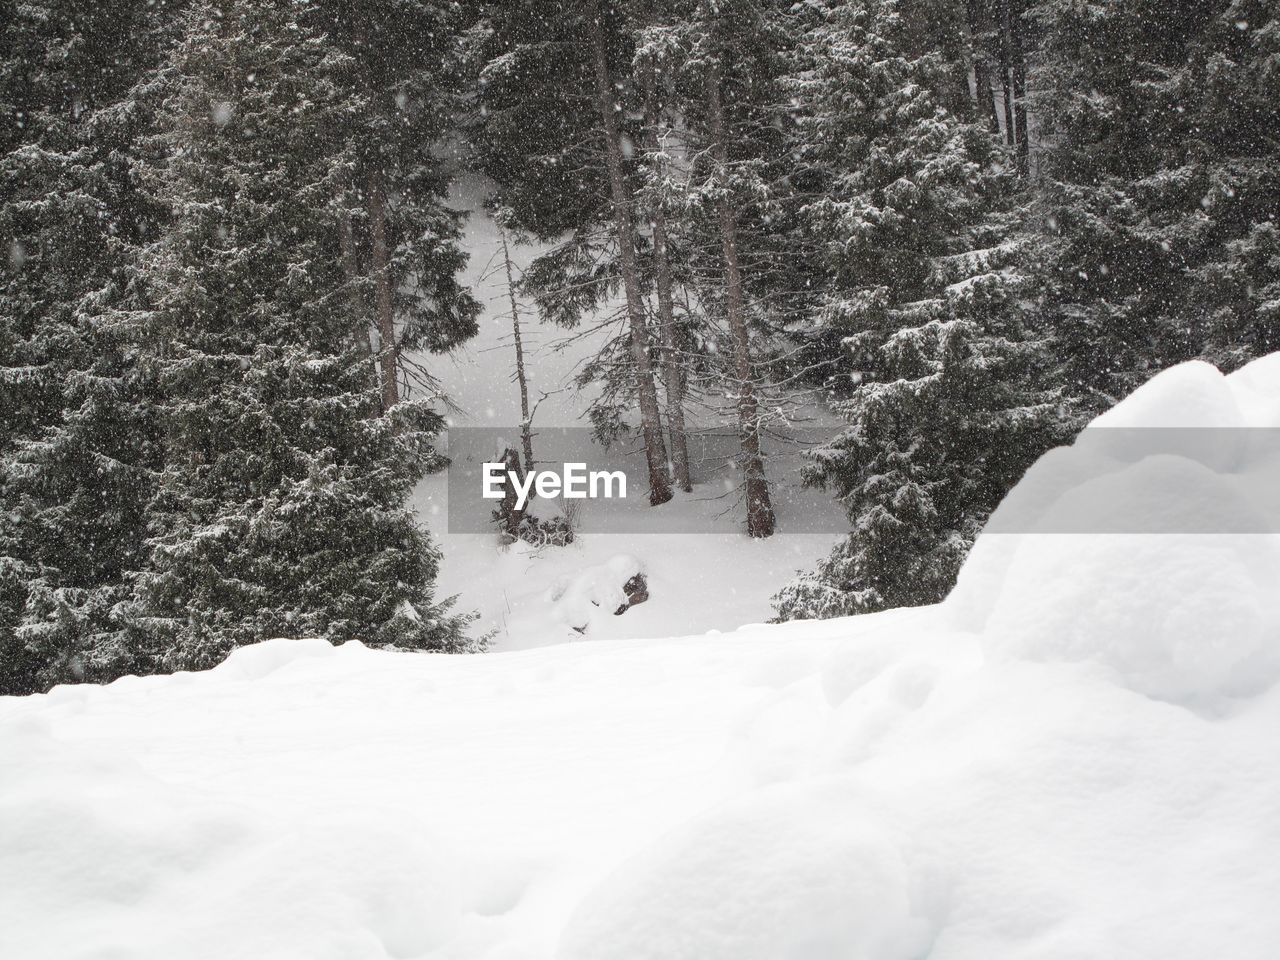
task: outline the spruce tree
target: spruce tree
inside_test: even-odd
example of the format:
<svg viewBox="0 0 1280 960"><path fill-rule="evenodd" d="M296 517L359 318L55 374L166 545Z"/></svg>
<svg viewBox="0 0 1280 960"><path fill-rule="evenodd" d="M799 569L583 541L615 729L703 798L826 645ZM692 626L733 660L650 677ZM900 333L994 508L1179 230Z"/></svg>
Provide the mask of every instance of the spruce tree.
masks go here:
<svg viewBox="0 0 1280 960"><path fill-rule="evenodd" d="M649 164L650 193L665 206L664 233L679 238L687 261L686 278L714 348L702 392L721 401L717 416L731 419L738 430L747 533L753 537L771 536L775 524L761 440L767 421L785 419L786 403L771 390L768 357L795 304L796 249L786 252L788 197L793 168L785 154L785 131L789 111L781 85L790 38L784 4L765 0L730 0L714 3L689 1L652 7L638 63L643 72L659 63L670 86L668 111L676 117L684 170L683 185L663 173L663 164Z"/></svg>
<svg viewBox="0 0 1280 960"><path fill-rule="evenodd" d="M472 165L495 182L498 202L511 211L512 223L540 240L554 240L587 224L599 224L608 217L604 161L597 131L599 120L594 107L592 69L585 42L584 25L576 9L566 11L557 0L518 0L482 3L467 38L468 71L475 89L474 109L462 119Z"/></svg>
<svg viewBox="0 0 1280 960"><path fill-rule="evenodd" d="M793 78L794 93L806 107L798 133L801 160L815 173L814 192L802 211L815 238L824 244L824 301L809 338L831 350L838 370L831 382L835 408L850 425L814 453L806 478L833 490L854 524L850 536L813 572L788 585L775 600L781 619L833 616L936 601L946 593L986 515L1052 438L1059 416L1054 393L1036 387L1043 347L1029 332L1018 300L1026 293L1007 214L1009 182L989 129L950 113L937 92L950 77L936 54L913 54L894 0L830 4L825 21L806 37L808 66Z"/></svg>
<svg viewBox="0 0 1280 960"><path fill-rule="evenodd" d="M624 307L615 334L595 361L584 368L583 381L603 379L604 395L590 410L598 434L606 443L631 428L626 413L637 410L648 470L650 504L657 506L671 499L667 450L655 377L658 344L651 327L640 260L633 158L639 133L628 117L631 30L620 4L578 0L566 7L534 0L488 4L476 30L473 57L480 80L479 115L471 126L479 166L498 181L497 202L510 209L519 224L535 236L550 237L571 228L571 237L549 256L539 258L527 273L524 285L547 317L566 326L578 326L585 312L603 304L612 293L621 292Z"/></svg>
<svg viewBox="0 0 1280 960"><path fill-rule="evenodd" d="M1197 124L1193 138L1182 145L1194 173L1193 188L1204 190L1191 214L1196 244L1201 252L1190 272L1191 285L1181 310L1188 319L1203 317L1205 358L1226 370L1280 349L1280 10L1261 0L1238 0L1227 4L1207 26L1188 70L1179 71L1166 95L1181 103L1196 103Z"/></svg>
<svg viewBox="0 0 1280 960"><path fill-rule="evenodd" d="M1164 366L1203 356L1230 368L1277 347L1274 296L1275 212L1280 201L1280 111L1275 94L1276 14L1271 3L1249 0L1137 0L1128 4L1083 5L1065 0L1043 0L1026 13L1043 39L1037 58L1033 112L1043 132L1037 214L1045 235L1039 279L1062 361L1064 381L1096 410L1109 405Z"/></svg>
<svg viewBox="0 0 1280 960"><path fill-rule="evenodd" d="M665 406L674 484L687 493L692 491L685 410L689 376L687 352L688 337L676 317L675 292L677 273L672 257L673 234L669 224L669 178L677 175L667 151L669 125L666 99L668 84L665 78L675 70L671 59L679 54L668 25L660 19L660 4L648 3L637 21L645 25L640 33L633 63L640 80L644 117L643 141L644 155L640 173L641 186L637 193L639 207L648 215L650 239L650 271L656 302L654 323L661 348L661 367L666 401Z"/></svg>
<svg viewBox="0 0 1280 960"><path fill-rule="evenodd" d="M349 96L361 99L362 111L350 117L345 134L355 157L345 187L358 202L349 205L342 227L349 247L344 251L349 275L359 279L356 301L367 318L364 331L372 344L384 409L400 401L415 385L438 389L408 355L415 352L446 353L476 335L479 304L457 278L467 259L459 244L464 214L448 205L449 169L443 149L461 109L462 35L466 7L448 0L315 0L309 13L331 46L346 57L345 67L332 78Z"/></svg>
<svg viewBox="0 0 1280 960"><path fill-rule="evenodd" d="M111 314L137 305L133 252L153 233L154 212L132 177L139 133L150 117L137 89L168 43L176 4L53 0L42 4L9 4L0 38L0 107L5 115L0 161L0 231L6 255L0 292L0 675L10 692L26 692L66 680L109 678L139 665L117 610L140 559L145 527L143 512L155 455L147 376Z"/></svg>
<svg viewBox="0 0 1280 960"><path fill-rule="evenodd" d="M447 650L466 649L465 618L451 617L430 595L439 556L406 504L407 492L426 467L439 465L430 440L442 421L424 402L399 404L386 412L368 372L368 352L351 335L362 323L343 262L343 224L357 213L349 179L359 163L358 148L346 134L371 108L347 83L352 61L318 29L315 5L291 0L206 0L187 17L186 35L156 82L165 97L152 149L164 162L143 174L152 193L171 213L163 237L148 251L145 263L153 310L141 332L154 345L165 466L149 509L149 556L130 609L131 622L163 668L197 668L215 664L233 647L283 634Z"/></svg>

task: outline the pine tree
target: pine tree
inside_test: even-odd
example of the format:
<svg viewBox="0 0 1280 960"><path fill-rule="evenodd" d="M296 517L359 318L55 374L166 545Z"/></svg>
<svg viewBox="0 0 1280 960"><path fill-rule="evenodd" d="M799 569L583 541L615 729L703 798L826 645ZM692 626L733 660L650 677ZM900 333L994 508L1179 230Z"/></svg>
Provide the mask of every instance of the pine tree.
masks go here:
<svg viewBox="0 0 1280 960"><path fill-rule="evenodd" d="M440 146L450 134L461 107L463 6L447 0L316 0L311 14L333 47L347 56L345 68L334 79L351 97L359 97L365 106L345 131L356 158L345 187L360 203L353 204L341 229L349 235L348 270L362 279L361 303L376 365L384 410L400 401L414 383L436 388L407 354L422 351L440 353L451 351L476 334L479 305L457 277L467 259L459 244L464 215L447 205L449 175Z"/></svg>
<svg viewBox="0 0 1280 960"><path fill-rule="evenodd" d="M315 5L295 0L205 0L187 17L187 33L156 82L165 99L151 149L164 162L143 172L149 190L172 213L163 236L147 253L145 264L153 309L139 335L154 345L165 466L149 509L148 564L137 580L130 621L164 669L214 665L233 647L282 634L446 650L465 649L464 618L450 616L430 595L439 556L405 504L409 489L425 468L439 465L429 441L442 422L423 402L401 403L385 412L368 373L368 354L351 334L361 326L343 259L343 224L357 215L349 181L361 158L347 133L371 107L349 88L351 60L318 30Z"/></svg>
<svg viewBox="0 0 1280 960"><path fill-rule="evenodd" d="M0 163L0 233L8 253L0 293L0 598L0 681L10 692L30 692L60 681L109 678L138 665L116 609L139 562L145 530L143 511L155 456L147 375L109 314L136 304L136 277L130 268L132 251L151 235L153 211L131 177L138 133L148 121L147 107L136 98L139 83L167 45L175 4L54 0L48 3L8 5L0 55L0 103L6 118Z"/></svg>
<svg viewBox="0 0 1280 960"><path fill-rule="evenodd" d="M1203 316L1205 358L1227 370L1280 349L1280 19L1280 10L1260 0L1238 0L1227 4L1206 27L1189 69L1180 71L1165 94L1179 103L1197 103L1195 136L1182 146L1195 173L1190 183L1205 190L1190 218L1202 261L1191 267L1189 297L1180 304L1188 323Z"/></svg>
<svg viewBox="0 0 1280 960"><path fill-rule="evenodd" d="M467 68L475 88L474 109L461 119L473 167L492 179L498 191L495 201L511 211L512 223L540 240L550 240L608 219L606 175L598 131L599 118L594 106L592 65L585 45L584 25L576 10L565 10L557 0L518 0L483 3L467 36Z"/></svg>
<svg viewBox="0 0 1280 960"><path fill-rule="evenodd" d="M586 312L602 305L617 291L625 302L619 328L595 361L585 366L583 378L604 380L603 395L590 410L599 436L607 442L629 429L627 412L638 410L648 470L651 505L671 500L667 450L655 377L657 343L650 326L640 259L633 155L637 137L625 106L632 37L619 4L579 0L566 9L538 0L511 4L489 4L473 41L480 82L480 113L471 126L478 165L498 182L497 202L510 209L522 229L546 239L570 229L573 234L550 255L539 258L525 275L525 288L537 301L544 316L566 327L577 327Z"/></svg>
<svg viewBox="0 0 1280 960"><path fill-rule="evenodd" d="M1045 134L1037 216L1046 227L1040 280L1056 334L1066 383L1095 409L1104 408L1166 365L1201 356L1229 367L1275 348L1277 331L1269 286L1280 180L1276 134L1280 124L1275 95L1275 12L1267 2L1207 0L1173 4L1163 0L1139 0L1131 4L1083 5L1063 0L1043 0L1026 13L1042 37L1033 101L1035 117Z"/></svg>
<svg viewBox="0 0 1280 960"><path fill-rule="evenodd" d="M600 116L610 190L613 223L627 311L631 355L649 476L651 505L658 505L671 499L667 451L663 435L651 354L653 344L649 330L636 251L635 211L633 192L624 167L624 142L617 115L620 108L616 100L614 68L610 61L604 21L607 8L598 0L584 0L584 12L592 59L596 107Z"/></svg>
<svg viewBox="0 0 1280 960"><path fill-rule="evenodd" d="M665 405L674 483L685 492L692 492L692 485L685 410L689 373L685 356L687 339L676 318L675 297L676 271L672 264L671 242L666 205L669 158L665 150L666 129L662 79L671 67L668 61L675 47L664 41L664 25L655 24L644 35L635 57L636 70L640 75L644 109L644 159L640 205L649 215L651 271L657 306L655 324L662 349L661 367L666 399Z"/></svg>
<svg viewBox="0 0 1280 960"><path fill-rule="evenodd" d="M1019 303L1025 284L1007 214L1009 185L989 130L947 111L937 92L950 78L936 54L912 55L894 0L830 4L826 20L807 37L809 66L794 77L793 88L806 109L799 126L801 160L820 176L803 212L815 237L825 241L826 295L811 336L839 352L834 405L850 426L814 453L807 479L832 489L849 514L854 531L818 569L787 586L775 600L781 619L841 615L936 601L945 594L987 514L1053 436L1059 417L1054 393L1036 387L1043 346L1029 334Z"/></svg>
<svg viewBox="0 0 1280 960"><path fill-rule="evenodd" d="M785 253L787 198L792 170L784 151L788 107L779 81L784 74L789 37L784 4L761 0L674 3L666 12L667 28L651 29L647 45L674 48L666 54L675 91L670 109L679 116L687 173L680 229L685 235L697 303L720 333L717 345L718 368L705 389L725 398L738 432L748 535L758 538L772 535L775 523L761 441L766 421L787 405L770 391L770 371L765 359L796 302L782 290L794 293L795 250Z"/></svg>

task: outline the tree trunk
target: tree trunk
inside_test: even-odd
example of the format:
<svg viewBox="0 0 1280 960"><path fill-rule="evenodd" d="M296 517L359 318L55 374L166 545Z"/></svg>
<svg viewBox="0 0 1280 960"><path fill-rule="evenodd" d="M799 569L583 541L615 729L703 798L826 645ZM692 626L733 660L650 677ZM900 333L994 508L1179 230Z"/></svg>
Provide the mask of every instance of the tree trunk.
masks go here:
<svg viewBox="0 0 1280 960"><path fill-rule="evenodd" d="M1000 73L1005 129L1005 143L1011 146L1016 143L1016 131L1017 127L1014 114L1014 97L1011 80L1010 17L1010 0L999 0L1000 20L999 54L1000 60Z"/></svg>
<svg viewBox="0 0 1280 960"><path fill-rule="evenodd" d="M521 407L521 435L524 459L524 469L526 473L532 472L534 468L528 387L525 367L519 311L515 292L511 262L505 229L500 229L500 236L513 325L513 337L516 361L516 376L519 388Z"/></svg>
<svg viewBox="0 0 1280 960"><path fill-rule="evenodd" d="M734 365L738 388L738 415L744 466L748 535L759 538L768 537L774 532L775 520L760 452L759 415L754 391L749 339L745 318L743 285L738 256L736 215L728 198L722 195L717 202L721 231L727 318L734 345ZM728 162L727 133L721 96L719 70L712 65L707 82L708 108L712 139L712 154L722 181L727 179Z"/></svg>
<svg viewBox="0 0 1280 960"><path fill-rule="evenodd" d="M512 474L517 477L522 485L526 474L521 468L520 457L515 450L508 448L503 451L502 459L504 474L503 498L498 508L499 523L504 533L514 542L520 538L520 528L525 512L517 507L518 495L515 486L512 482Z"/></svg>
<svg viewBox="0 0 1280 960"><path fill-rule="evenodd" d="M1026 66L1024 48L1023 0L1008 0L1011 8L1009 23L1012 67L1012 84L1015 107L1014 121L1018 163L1019 169L1024 177L1029 174L1029 146L1027 126L1026 97Z"/></svg>
<svg viewBox="0 0 1280 960"><path fill-rule="evenodd" d="M619 249L630 328L631 350L634 362L643 435L649 476L651 506L668 502L672 496L667 471L667 457L661 429L661 418L652 368L648 353L648 334L635 251L631 200L624 176L623 159L615 108L612 77L608 66L599 0L588 0L586 6L593 52L597 108L601 117L617 240Z"/></svg>
<svg viewBox="0 0 1280 960"><path fill-rule="evenodd" d="M385 189L382 170L376 165L370 168L368 175L368 201L371 241L371 265L375 282L376 300L376 328L378 336L378 355L381 377L381 392L383 411L388 411L399 402L398 374L399 354L394 325L393 288L394 280L391 269L387 234Z"/></svg>
<svg viewBox="0 0 1280 960"><path fill-rule="evenodd" d="M667 247L665 214L660 201L654 204L652 211L653 253L655 268L659 321L664 353L663 369L666 392L668 426L671 443L671 456L676 484L686 493L692 490L684 410L686 383L685 372L679 346L679 335L675 322L672 289L672 273ZM655 164L660 162L659 112L656 75L650 63L644 71L645 101L645 134L646 146Z"/></svg>
<svg viewBox="0 0 1280 960"><path fill-rule="evenodd" d="M1000 122L994 99L991 81L989 45L990 26L989 17L984 0L967 0L971 54L973 63L979 115L985 117L990 124L992 132L998 134L1000 130Z"/></svg>
<svg viewBox="0 0 1280 960"><path fill-rule="evenodd" d="M354 314L353 339L355 347L368 362L372 383L377 386L380 382L377 363L370 345L369 336L367 303L356 288L362 276L358 251L353 225L349 214L345 214L340 220L340 241L343 258L344 273L351 288L351 306Z"/></svg>

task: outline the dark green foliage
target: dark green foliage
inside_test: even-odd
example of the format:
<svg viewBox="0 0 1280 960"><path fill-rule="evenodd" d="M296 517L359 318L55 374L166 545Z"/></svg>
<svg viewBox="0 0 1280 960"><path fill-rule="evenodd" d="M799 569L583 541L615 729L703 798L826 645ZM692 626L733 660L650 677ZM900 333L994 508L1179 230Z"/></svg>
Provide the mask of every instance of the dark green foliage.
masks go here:
<svg viewBox="0 0 1280 960"><path fill-rule="evenodd" d="M346 116L343 134L352 150L345 189L367 202L368 176L376 171L392 201L386 206L387 229L392 250L390 266L399 349L438 353L452 350L475 335L479 304L457 278L467 259L459 244L464 215L446 203L450 176L439 146L453 135L464 92L459 33L465 25L466 5L440 0L313 0L306 16L333 52L346 58L333 80L361 102L361 109ZM354 202L346 213L358 248L356 259L362 275L370 273L368 209ZM370 298L368 281L360 286L360 297Z"/></svg>
<svg viewBox="0 0 1280 960"><path fill-rule="evenodd" d="M136 99L134 87L159 58L176 5L65 0L41 4L6 4L0 53L0 110L3 114L0 174L0 237L6 259L0 269L0 692L28 692L61 680L109 678L136 665L116 607L128 592L128 575L138 565L145 533L143 514L156 447L147 402L150 382L109 313L137 305L132 251L155 232L154 212L132 177L138 134L147 121L147 108Z"/></svg>
<svg viewBox="0 0 1280 960"><path fill-rule="evenodd" d="M814 19L814 11L777 0L725 0L716 3L686 2L676 5L671 25L647 31L646 44L658 50L668 66L673 112L681 118L680 150L688 157L683 189L669 181L661 191L674 219L690 286L714 318L724 316L723 269L716 201L726 195L735 213L748 319L758 360L779 346L773 337L812 313L818 275L811 245L799 219L797 197L810 181L811 170L793 154L796 104L785 80L802 54L803 27ZM714 77L719 83L725 123L726 162L721 170L709 146L714 136L708 114L708 85ZM762 375L759 389L768 391L768 377Z"/></svg>
<svg viewBox="0 0 1280 960"><path fill-rule="evenodd" d="M828 616L933 602L945 595L985 518L1025 469L1051 442L1059 416L1055 394L1039 386L1045 347L1030 334L1019 301L1028 288L1010 226L1011 182L998 169L999 154L988 130L948 112L937 92L948 76L934 54L911 55L893 0L832 5L827 18L809 37L810 66L794 78L794 89L808 108L799 125L800 153L821 181L803 211L828 271L814 337L835 349L834 406L850 426L814 453L807 478L832 490L848 512L854 531L817 570L786 587L776 600L780 618Z"/></svg>
<svg viewBox="0 0 1280 960"><path fill-rule="evenodd" d="M380 414L343 266L339 224L348 211L347 174L358 159L346 127L366 106L342 81L351 64L300 17L307 7L285 0L263 3L225 0L199 6L159 83L165 99L154 150L168 160L147 176L154 194L174 213L163 239L148 252L148 280L155 309L146 334L165 348L155 357L166 458L150 513L149 563L138 579L130 618L163 668L199 668L216 664L232 647L284 634L448 650L465 648L461 620L445 616L429 595L438 557L406 505L408 490L430 463L429 437L442 425L438 415L415 403Z"/></svg>
<svg viewBox="0 0 1280 960"><path fill-rule="evenodd" d="M1028 11L1043 40L1033 105L1045 139L1037 214L1048 235L1043 257L1043 295L1058 338L1067 384L1097 407L1108 405L1158 370L1174 362L1201 356L1231 367L1280 346L1280 331L1267 289L1276 276L1273 258L1276 209L1280 208L1280 101L1276 99L1274 5L1252 0L1141 0L1125 4L1086 4L1047 0Z"/></svg>
<svg viewBox="0 0 1280 960"><path fill-rule="evenodd" d="M431 150L444 132L458 90L433 83L454 67L457 4L384 4L363 35L377 41L377 54L361 64L343 44L333 4L211 2L189 11L183 3L52 1L5 5L0 30L0 270L0 693L27 693L60 682L215 663L233 645L276 635L311 635L432 649L462 649L465 622L430 597L439 556L406 507L408 490L423 471L442 465L430 442L440 419L419 401L379 415L368 346L370 280L347 272L342 226L364 239L364 197L355 179L376 158L394 199L387 214L403 346L446 351L474 333L478 305L458 283L460 216L445 206L446 176ZM389 42L411 13L421 35Z"/></svg>
<svg viewBox="0 0 1280 960"><path fill-rule="evenodd" d="M464 123L475 167L497 183L502 204L510 209L514 225L539 237L551 238L607 217L608 188L593 92L594 81L584 19L578 5L542 0L505 0L483 4L468 41L469 69L476 82L474 110ZM629 55L624 49L614 49L616 63ZM616 29L608 33L616 45L620 43Z"/></svg>

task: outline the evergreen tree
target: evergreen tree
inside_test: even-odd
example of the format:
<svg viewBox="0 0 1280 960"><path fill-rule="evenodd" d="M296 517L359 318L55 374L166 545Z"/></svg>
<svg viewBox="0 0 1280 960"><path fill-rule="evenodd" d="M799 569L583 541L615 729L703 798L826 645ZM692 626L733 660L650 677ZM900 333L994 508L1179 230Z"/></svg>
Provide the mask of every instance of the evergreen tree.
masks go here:
<svg viewBox="0 0 1280 960"><path fill-rule="evenodd" d="M672 88L668 110L679 119L679 134L686 170L682 196L660 165L651 165L657 199L667 204L666 232L681 237L688 262L688 281L714 347L715 369L705 380L703 395L719 397L738 430L748 534L760 538L773 534L774 520L761 441L767 420L785 418L786 402L771 390L769 357L779 332L804 298L795 276L805 262L786 242L800 237L789 229L787 204L793 167L784 151L789 110L781 83L791 39L785 4L764 0L667 3L657 23L647 28L640 66L665 61Z"/></svg>
<svg viewBox="0 0 1280 960"><path fill-rule="evenodd" d="M803 213L815 237L825 240L826 296L811 336L843 355L832 388L849 427L814 452L807 479L832 489L853 522L853 532L817 569L786 587L775 601L781 618L833 616L936 601L946 593L986 515L1053 437L1059 414L1053 393L1035 387L1043 346L1029 335L1018 303L1024 285L1008 214L1008 184L989 130L947 111L937 92L949 79L937 54L911 55L894 0L830 4L826 19L807 38L809 67L794 78L794 91L807 108L799 126L802 160L821 178Z"/></svg>
<svg viewBox="0 0 1280 960"><path fill-rule="evenodd" d="M475 33L474 54L480 77L480 113L472 127L479 165L499 182L497 202L510 209L525 230L546 238L571 228L572 236L550 257L540 258L527 273L525 286L548 317L567 326L577 326L586 310L599 306L617 289L622 293L625 311L620 329L583 375L605 380L605 399L594 404L591 412L599 435L607 442L628 428L624 412L637 409L648 469L650 503L656 506L671 499L667 451L655 377L657 342L651 330L640 260L633 167L637 134L627 112L631 33L620 4L579 0L565 8L539 0L489 4Z"/></svg>
<svg viewBox="0 0 1280 960"><path fill-rule="evenodd" d="M447 205L449 176L440 146L450 136L461 107L463 6L449 0L316 0L311 15L332 46L347 57L343 70L333 78L349 96L360 98L363 107L344 132L356 158L345 188L361 202L350 205L341 226L347 247L344 253L350 277L359 279L354 297L364 315L385 409L400 401L414 382L436 388L406 354L414 352L446 353L476 335L479 304L457 278L467 259L459 244L464 214Z"/></svg>
<svg viewBox="0 0 1280 960"><path fill-rule="evenodd" d="M1188 298L1180 304L1188 321L1204 317L1204 357L1226 370L1280 349L1280 39L1280 10L1261 0L1238 0L1225 5L1207 25L1189 69L1179 71L1165 94L1179 103L1196 103L1197 124L1193 138L1182 145L1195 189L1205 188L1183 232L1195 237Z"/></svg>
<svg viewBox="0 0 1280 960"><path fill-rule="evenodd" d="M598 133L599 118L594 106L592 64L587 54L584 25L576 9L568 10L556 0L514 0L481 4L479 14L468 35L468 70L476 87L474 110L462 119L473 166L493 180L498 190L497 202L511 211L513 224L543 241L607 221L606 171Z"/></svg>
<svg viewBox="0 0 1280 960"><path fill-rule="evenodd" d="M635 19L643 25L632 64L640 79L644 116L643 155L639 207L648 215L650 238L650 272L656 300L655 326L661 347L661 366L666 398L665 408L674 483L683 491L692 492L685 410L689 376L687 352L688 336L676 316L675 293L678 272L672 261L672 233L669 217L670 179L675 172L667 148L669 127L664 96L667 92L666 78L677 69L672 61L680 49L668 25L660 20L660 4L653 2Z"/></svg>
<svg viewBox="0 0 1280 960"><path fill-rule="evenodd" d="M28 692L64 680L108 678L137 665L116 609L138 564L145 532L143 514L154 457L147 379L108 313L134 303L137 288L130 264L133 250L150 236L154 213L131 177L138 133L147 123L147 108L136 98L136 86L167 44L175 4L53 0L42 4L7 4L0 39L0 108L4 115L0 162L0 232L6 251L0 294L0 692Z"/></svg>
<svg viewBox="0 0 1280 960"><path fill-rule="evenodd" d="M1066 383L1095 409L1108 406L1165 365L1200 356L1231 366L1277 347L1273 301L1275 212L1280 201L1280 112L1275 95L1275 10L1267 2L1137 0L1128 4L1083 5L1065 0L1043 0L1027 12L1043 38L1033 100L1036 119L1046 134L1037 215L1046 228L1040 283L1057 338Z"/></svg>
<svg viewBox="0 0 1280 960"><path fill-rule="evenodd" d="M172 213L164 234L144 262L154 310L141 334L160 348L155 356L166 461L150 509L149 563L137 580L130 620L163 668L200 668L219 662L232 647L283 634L447 650L466 649L463 618L452 617L430 595L439 556L405 504L409 489L427 467L439 465L429 442L442 421L424 402L402 403L385 412L368 373L368 354L351 336L361 323L343 260L342 224L356 214L349 180L360 159L348 133L371 108L347 83L352 61L317 28L316 7L300 0L206 0L187 17L187 33L156 82L165 99L152 148L165 162L144 174L152 194Z"/></svg>

